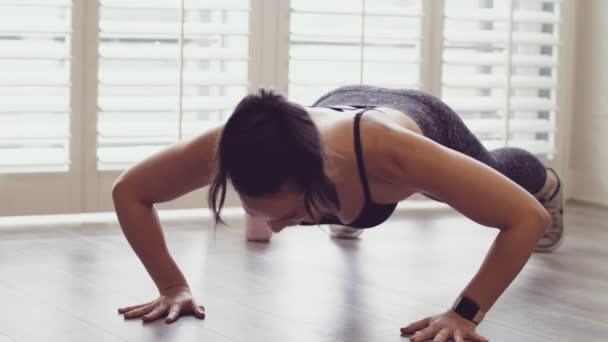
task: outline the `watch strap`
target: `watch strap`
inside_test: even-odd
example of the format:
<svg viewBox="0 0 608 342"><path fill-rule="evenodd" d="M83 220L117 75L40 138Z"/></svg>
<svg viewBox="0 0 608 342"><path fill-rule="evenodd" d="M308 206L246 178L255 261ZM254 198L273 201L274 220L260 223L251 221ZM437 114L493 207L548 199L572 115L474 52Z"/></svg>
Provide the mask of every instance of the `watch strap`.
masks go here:
<svg viewBox="0 0 608 342"><path fill-rule="evenodd" d="M481 311L479 305L475 301L468 297L464 296L459 296L455 302L452 308L453 311L460 316L468 320L473 322L477 325L484 319L485 313Z"/></svg>

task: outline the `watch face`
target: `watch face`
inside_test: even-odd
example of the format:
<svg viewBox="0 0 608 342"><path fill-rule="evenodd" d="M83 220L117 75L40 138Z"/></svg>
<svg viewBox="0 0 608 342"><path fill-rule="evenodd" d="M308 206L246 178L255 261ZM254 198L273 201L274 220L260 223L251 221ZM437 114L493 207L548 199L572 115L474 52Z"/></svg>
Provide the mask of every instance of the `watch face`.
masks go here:
<svg viewBox="0 0 608 342"><path fill-rule="evenodd" d="M461 316L466 319L471 320L475 317L479 310L479 305L472 300L466 297L462 297L454 310L457 313Z"/></svg>

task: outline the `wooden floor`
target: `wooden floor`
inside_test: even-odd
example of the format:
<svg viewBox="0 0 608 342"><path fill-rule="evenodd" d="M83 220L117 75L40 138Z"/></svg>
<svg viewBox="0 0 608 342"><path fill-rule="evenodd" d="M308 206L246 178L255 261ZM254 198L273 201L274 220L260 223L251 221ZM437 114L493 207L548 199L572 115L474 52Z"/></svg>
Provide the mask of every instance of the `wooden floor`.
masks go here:
<svg viewBox="0 0 608 342"><path fill-rule="evenodd" d="M497 231L479 226L456 213L420 213L400 214L381 226L365 232L358 241L332 240L316 226L291 228L275 236L270 244L245 243L240 225L218 230L214 239L213 229L200 222L165 225L168 243L176 260L190 281L194 293L207 310L207 319L183 317L171 326L162 320L145 324L138 320L124 320L117 312L118 307L144 303L157 297L156 289L116 225L84 225L80 228L60 227L19 232L0 231L0 342L11 341L248 341L328 342L333 341L407 341L398 330L409 322L444 311L474 274ZM555 254L535 254L518 278L499 300L478 329L479 333L494 341L606 341L608 334L608 210L574 203L566 207L567 240Z"/></svg>

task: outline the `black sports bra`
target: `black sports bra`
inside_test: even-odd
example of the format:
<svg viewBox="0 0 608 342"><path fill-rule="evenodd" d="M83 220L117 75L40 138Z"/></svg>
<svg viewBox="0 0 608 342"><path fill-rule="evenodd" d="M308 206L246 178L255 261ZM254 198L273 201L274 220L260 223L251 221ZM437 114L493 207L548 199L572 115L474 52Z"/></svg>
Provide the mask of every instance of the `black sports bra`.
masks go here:
<svg viewBox="0 0 608 342"><path fill-rule="evenodd" d="M332 224L342 225L361 229L374 227L382 223L388 219L395 210L397 203L383 204L377 204L372 202L362 154L360 134L360 124L361 116L368 110L376 107L370 106L350 106L357 108L363 108L355 114L354 129L354 138L356 158L360 177L364 192L364 206L355 220L350 223L342 223L337 217L331 216L322 218L319 223L302 222L301 225ZM347 108L333 107L328 107L334 110L343 112Z"/></svg>

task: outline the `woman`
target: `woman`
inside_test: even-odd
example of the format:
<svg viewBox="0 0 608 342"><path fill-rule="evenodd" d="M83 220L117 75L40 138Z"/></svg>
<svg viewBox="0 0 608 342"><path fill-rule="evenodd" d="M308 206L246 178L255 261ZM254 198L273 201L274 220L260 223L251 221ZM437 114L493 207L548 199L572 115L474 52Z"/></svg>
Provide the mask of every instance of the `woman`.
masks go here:
<svg viewBox="0 0 608 342"><path fill-rule="evenodd" d="M114 183L113 196L119 222L129 242L144 264L160 291L160 297L151 303L118 309L127 318L143 317L146 322L168 313L167 323L175 321L181 313L193 312L198 318L204 318L204 310L192 297L186 280L167 252L153 204L170 200L209 184L209 205L218 224L228 181L233 185L251 222L267 222L270 229L276 233L291 225L328 223L338 227L361 229L375 226L388 219L398 202L418 192L446 203L478 223L501 230L480 269L448 311L413 323L401 329L402 334L417 333L412 340L461 341L466 338L477 341L486 340L475 333L475 327L523 267L533 251L552 251L563 241L561 186L557 175L529 153L521 149L509 148L487 151L446 104L423 92L356 85L339 88L323 96L311 107L302 107L268 91L245 97L238 105L226 124L189 141L181 142L143 161L127 171ZM267 230L250 231L248 238L268 240Z"/></svg>

